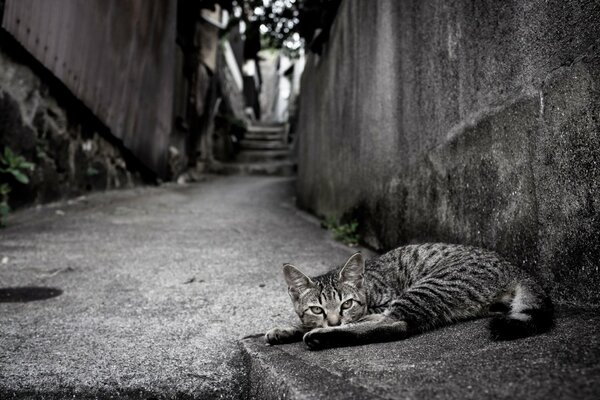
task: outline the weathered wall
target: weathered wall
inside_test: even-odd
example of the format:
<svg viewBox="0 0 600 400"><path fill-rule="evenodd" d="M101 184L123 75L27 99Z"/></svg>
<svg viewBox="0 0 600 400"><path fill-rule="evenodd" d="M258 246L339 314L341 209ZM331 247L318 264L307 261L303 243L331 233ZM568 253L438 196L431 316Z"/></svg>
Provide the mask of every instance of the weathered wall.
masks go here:
<svg viewBox="0 0 600 400"><path fill-rule="evenodd" d="M168 174L167 158L172 125L175 55L176 2L165 0L153 1L129 0L6 0L1 26L13 36L38 60L67 86L111 131L130 150L148 167L163 177Z"/></svg>
<svg viewBox="0 0 600 400"><path fill-rule="evenodd" d="M31 183L24 185L19 183L6 174L0 174L0 181L11 185L10 204L14 207L30 203L41 203L83 194L91 190L126 187L142 181L139 165L110 136L108 130L55 79L4 33L0 32L0 152L6 147L35 164L35 171L28 173Z"/></svg>
<svg viewBox="0 0 600 400"><path fill-rule="evenodd" d="M527 0L485 1L456 0L368 1L343 1L322 56L308 59L302 85L300 125L298 204L321 215L358 218L364 239L373 246L384 250L407 242L433 240L467 243L492 248L539 275L561 301L600 303L600 131L600 4L596 1Z"/></svg>

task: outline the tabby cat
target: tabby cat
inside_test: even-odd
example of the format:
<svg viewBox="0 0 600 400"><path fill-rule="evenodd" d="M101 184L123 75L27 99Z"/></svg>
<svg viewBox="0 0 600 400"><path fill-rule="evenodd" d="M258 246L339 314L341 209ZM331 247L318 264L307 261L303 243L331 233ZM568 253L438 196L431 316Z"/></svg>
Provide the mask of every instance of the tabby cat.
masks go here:
<svg viewBox="0 0 600 400"><path fill-rule="evenodd" d="M268 344L280 344L303 340L310 349L315 349L399 340L414 334L462 320L488 316L493 316L490 323L492 338L497 340L514 339L546 331L552 326L553 314L552 302L538 283L524 271L503 260L494 252L474 247L437 243L400 247L365 263L360 253L353 254L341 269L337 268L314 278L308 277L291 264L284 264L283 272L295 310L301 321L298 326L272 329L265 336Z"/></svg>

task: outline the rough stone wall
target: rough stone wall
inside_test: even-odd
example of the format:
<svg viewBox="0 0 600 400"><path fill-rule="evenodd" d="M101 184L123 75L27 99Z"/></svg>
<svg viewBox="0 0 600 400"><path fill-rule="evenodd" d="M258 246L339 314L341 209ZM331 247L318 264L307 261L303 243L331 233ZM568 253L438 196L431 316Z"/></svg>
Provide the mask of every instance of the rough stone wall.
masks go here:
<svg viewBox="0 0 600 400"><path fill-rule="evenodd" d="M322 57L311 56L307 62L300 99L298 204L320 215L358 219L362 236L369 245L384 250L406 243L433 240L466 243L491 248L540 276L560 302L600 303L600 145L600 4L596 1L527 0L487 1L454 0L366 1L343 1Z"/></svg>
<svg viewBox="0 0 600 400"><path fill-rule="evenodd" d="M65 197L77 196L92 190L126 187L142 180L139 167L121 148L118 141L109 138L108 130L55 79L3 33L0 48L0 150L7 146L17 154L22 155L36 166L34 171L29 173L31 182L26 185L20 184L7 175L0 176L3 181L8 180L11 186L10 203L13 208L26 204L49 202Z"/></svg>

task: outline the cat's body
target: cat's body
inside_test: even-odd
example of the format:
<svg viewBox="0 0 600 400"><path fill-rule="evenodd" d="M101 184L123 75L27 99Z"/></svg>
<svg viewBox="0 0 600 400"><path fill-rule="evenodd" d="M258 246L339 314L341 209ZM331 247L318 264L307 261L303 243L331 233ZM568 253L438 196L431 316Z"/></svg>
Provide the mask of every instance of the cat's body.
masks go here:
<svg viewBox="0 0 600 400"><path fill-rule="evenodd" d="M494 339L512 339L545 331L552 326L552 303L541 287L530 275L502 259L495 252L473 247L435 243L400 247L365 263L359 253L352 256L344 266L310 279L289 263L284 266L284 273L295 309L302 322L298 327L272 329L265 336L270 345L302 340L312 349L369 343L403 339L407 336L462 320L493 316L490 327Z"/></svg>

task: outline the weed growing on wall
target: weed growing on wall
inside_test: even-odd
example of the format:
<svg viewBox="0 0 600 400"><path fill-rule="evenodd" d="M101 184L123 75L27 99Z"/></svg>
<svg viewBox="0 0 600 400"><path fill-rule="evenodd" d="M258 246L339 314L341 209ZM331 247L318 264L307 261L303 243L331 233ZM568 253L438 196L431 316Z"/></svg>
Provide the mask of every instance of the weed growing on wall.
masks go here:
<svg viewBox="0 0 600 400"><path fill-rule="evenodd" d="M10 210L8 203L8 196L10 192L10 186L6 183L2 183L0 186L0 227L4 225L4 221Z"/></svg>
<svg viewBox="0 0 600 400"><path fill-rule="evenodd" d="M332 234L334 239L352 247L357 246L360 239L358 232L357 234L358 226L358 222L355 220L353 220L348 223L342 223L337 219L333 217L327 217L321 224L323 228L328 229Z"/></svg>
<svg viewBox="0 0 600 400"><path fill-rule="evenodd" d="M10 148L5 147L3 152L0 155L0 177L4 180L11 176L18 184L27 184L30 182L26 171L32 171L35 167L33 163L29 162L22 156L14 154ZM0 184L0 226L4 226L4 221L10 210L8 201L11 188L8 182L4 182Z"/></svg>

